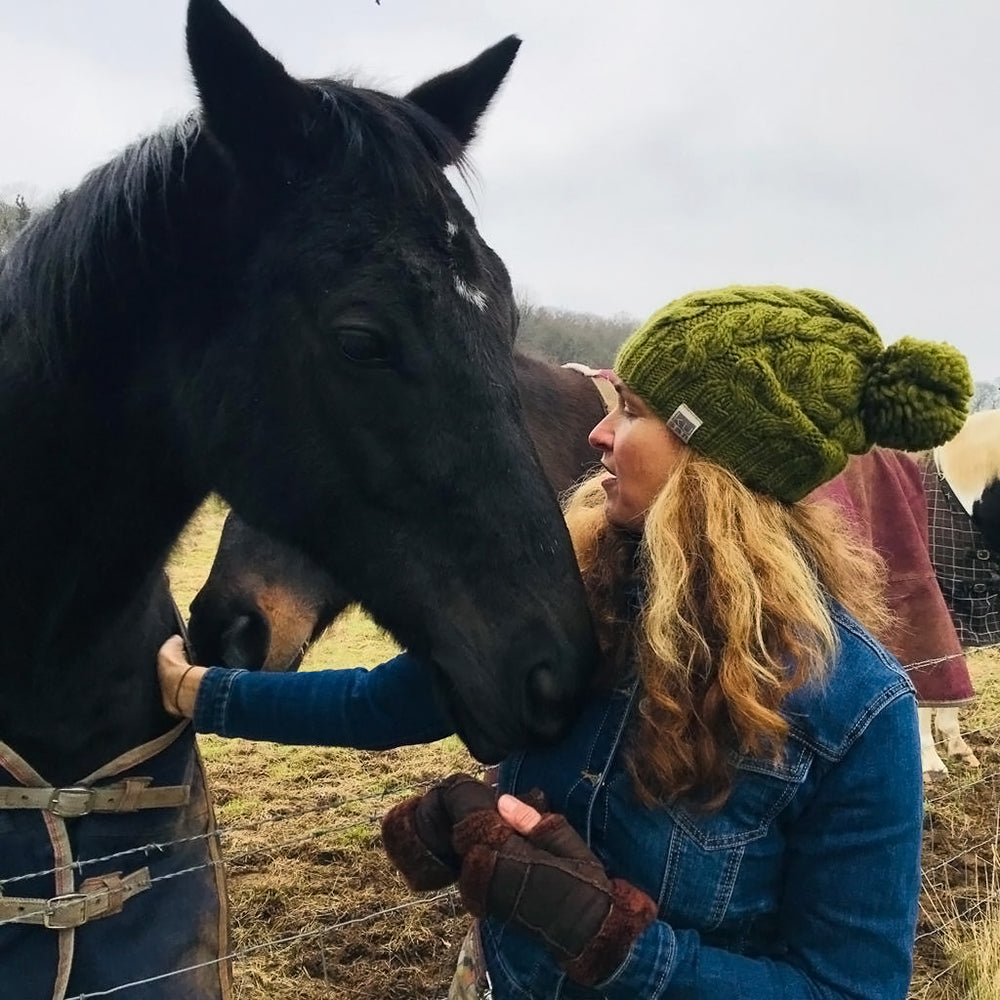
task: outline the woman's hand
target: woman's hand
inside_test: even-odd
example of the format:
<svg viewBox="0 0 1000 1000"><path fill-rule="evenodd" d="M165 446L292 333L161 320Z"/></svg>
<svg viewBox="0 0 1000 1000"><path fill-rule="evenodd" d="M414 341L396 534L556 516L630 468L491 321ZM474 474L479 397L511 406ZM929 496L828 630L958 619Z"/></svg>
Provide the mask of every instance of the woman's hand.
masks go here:
<svg viewBox="0 0 1000 1000"><path fill-rule="evenodd" d="M496 795L493 788L465 774L453 774L421 795L413 796L394 806L384 817L381 825L383 844L389 858L413 891L437 890L453 883L459 875L462 860L454 849L452 839L455 825L474 813L487 813L495 818Z"/></svg>
<svg viewBox="0 0 1000 1000"><path fill-rule="evenodd" d="M511 795L500 796L493 826L479 822L476 829L471 826L474 816L455 827L454 846L463 859L459 882L460 895L471 913L480 917L488 915L517 927L543 941L572 980L591 987L607 978L624 960L634 941L656 917L657 906L644 892L625 881L609 877L603 865L562 815L540 812Z"/></svg>
<svg viewBox="0 0 1000 1000"><path fill-rule="evenodd" d="M542 791L533 788L522 800L509 795L502 796L500 801L509 800L507 808L518 822L510 822L503 811L498 815L496 794L493 786L464 774L453 774L422 794L410 797L389 810L382 821L383 846L393 864L414 891L437 890L453 883L460 873L462 845L478 843L484 838L501 843L516 832L525 832L541 818L535 806L545 807Z"/></svg>
<svg viewBox="0 0 1000 1000"><path fill-rule="evenodd" d="M206 671L205 667L190 664L186 657L183 638L175 634L165 641L158 652L157 661L158 678L160 684L162 704L167 713L177 718L192 718L199 685L203 676Z"/></svg>
<svg viewBox="0 0 1000 1000"><path fill-rule="evenodd" d="M529 834L542 817L539 811L520 799L510 794L502 794L497 801L497 809L502 819L520 834Z"/></svg>

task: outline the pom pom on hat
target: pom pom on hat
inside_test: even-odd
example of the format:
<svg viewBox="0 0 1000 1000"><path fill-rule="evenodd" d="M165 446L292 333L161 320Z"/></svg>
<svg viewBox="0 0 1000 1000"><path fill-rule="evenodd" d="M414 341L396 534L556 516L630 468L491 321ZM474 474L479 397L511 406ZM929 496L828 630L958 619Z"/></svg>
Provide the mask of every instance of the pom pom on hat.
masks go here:
<svg viewBox="0 0 1000 1000"><path fill-rule="evenodd" d="M618 376L695 449L729 469L750 488L792 503L841 472L850 454L861 454L876 444L914 451L939 445L952 438L963 425L974 387L965 357L949 345L906 338L885 349L875 328L860 311L824 292L768 286L733 286L684 296L655 313L621 347L614 366Z"/></svg>
<svg viewBox="0 0 1000 1000"><path fill-rule="evenodd" d="M905 337L887 347L869 371L861 402L863 419L867 434L872 443L907 451L930 449L956 436L966 420L969 401L975 389L965 357L951 345Z"/></svg>

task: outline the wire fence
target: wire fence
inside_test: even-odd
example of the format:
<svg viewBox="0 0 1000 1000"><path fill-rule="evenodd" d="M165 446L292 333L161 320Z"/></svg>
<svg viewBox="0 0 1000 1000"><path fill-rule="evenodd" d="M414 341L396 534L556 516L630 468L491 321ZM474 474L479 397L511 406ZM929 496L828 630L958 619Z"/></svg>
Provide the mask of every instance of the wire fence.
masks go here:
<svg viewBox="0 0 1000 1000"><path fill-rule="evenodd" d="M121 984L110 989L67 997L66 1000L86 1000L119 994L126 990L187 974L227 961L236 961L261 952L290 946L308 940L315 940L350 926L418 907L426 907L443 900L458 900L456 889L429 897L424 897L387 907L359 917L346 919L296 934L277 938L232 952L213 961L184 967L167 973ZM368 995L358 992L359 997Z"/></svg>
<svg viewBox="0 0 1000 1000"><path fill-rule="evenodd" d="M226 853L220 861L213 860L154 877L150 881L151 890L164 883L221 865L233 869L251 862L259 854L279 855L317 837L334 836L365 825L376 827L387 805L403 795L424 791L432 782L419 780L374 792L295 811L298 818L363 807L365 815L327 823L291 837L275 839L263 836L261 845ZM128 991L166 979L189 974L221 962L237 963L265 952L276 952L310 940L321 943L346 928L419 908L431 908L446 902L457 915L462 908L455 888L432 895L415 898L376 909L364 914L323 922L295 934L286 934L236 949L219 958L146 978L122 983L103 991L67 996L65 1000L93 1000L98 997L127 995ZM155 857L166 849L216 837L222 843L238 834L259 834L288 820L287 812L246 823L235 823L217 827L211 832L169 841L152 841L135 847L0 879L0 896L15 895L19 882L60 874L71 870L82 877L88 868L118 860L134 862L141 857ZM1000 774L990 771L977 777L954 783L925 795L925 806L930 810L970 795L981 786L1000 787ZM932 886L936 876L984 851L993 859L999 839L994 835L963 845L960 852L923 867L924 888ZM945 915L931 915L933 926L917 935L917 942L941 933L969 916L966 910ZM982 727L964 732L966 737L983 737L993 733L993 727ZM943 657L907 665L907 670L926 667L951 658ZM326 982L325 950L320 949L321 975ZM0 926L21 922L15 918L0 921ZM951 967L947 966L935 974L945 976ZM368 996L367 988L353 995ZM983 648L995 651L1000 645Z"/></svg>

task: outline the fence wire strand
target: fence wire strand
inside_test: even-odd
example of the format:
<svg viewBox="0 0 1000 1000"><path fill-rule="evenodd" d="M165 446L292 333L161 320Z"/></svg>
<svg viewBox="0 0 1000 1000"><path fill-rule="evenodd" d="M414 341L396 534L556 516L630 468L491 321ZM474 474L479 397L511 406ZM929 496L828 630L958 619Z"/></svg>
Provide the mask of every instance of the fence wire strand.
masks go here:
<svg viewBox="0 0 1000 1000"><path fill-rule="evenodd" d="M67 996L64 1000L93 1000L100 997L110 996L121 991L164 980L246 957L265 950L289 946L304 940L319 938L334 931L353 925L421 906L425 906L457 896L457 891L453 890L428 897L411 900L362 916L343 920L332 924L265 942L232 952L213 960L188 966L143 979L127 982L105 990Z"/></svg>
<svg viewBox="0 0 1000 1000"><path fill-rule="evenodd" d="M220 839L233 833L258 831L270 824L287 820L287 814L263 818L252 824L217 827L209 832L172 840L153 842L105 855L84 859L79 859L45 869L0 879L0 898L3 898L6 886L23 881L73 870L82 876L84 867L141 855L148 857L155 852L164 853L168 848L186 845L215 838ZM351 799L346 799L296 811L296 818L377 800L385 800L405 792L413 793L430 787L434 782L430 779ZM342 826L321 828L289 841L270 844L244 852L248 856L252 854L293 845L328 832L337 832L348 827L362 824L367 821L360 818ZM241 855L237 856L226 861L240 860Z"/></svg>

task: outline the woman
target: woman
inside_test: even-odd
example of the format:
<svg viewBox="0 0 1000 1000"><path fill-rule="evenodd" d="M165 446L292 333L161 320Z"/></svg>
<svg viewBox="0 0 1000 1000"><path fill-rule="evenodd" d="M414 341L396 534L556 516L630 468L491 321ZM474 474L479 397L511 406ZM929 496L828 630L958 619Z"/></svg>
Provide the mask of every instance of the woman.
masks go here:
<svg viewBox="0 0 1000 1000"><path fill-rule="evenodd" d="M393 809L382 827L387 850L414 889L457 881L469 909L480 918L464 949L463 960L452 996L567 998L904 998L908 987L920 878L922 795L915 699L905 673L868 633L886 625L876 556L850 538L832 508L801 500L873 444L916 450L947 440L962 426L973 387L965 360L951 347L906 339L886 348L865 316L824 293L761 287L726 289L682 297L653 316L622 346L611 377L620 403L591 433L606 472L581 486L566 508L604 653L605 673L570 734L559 746L515 755L500 767L500 801L482 784L459 775ZM331 743L390 746L443 736L448 723L427 703L422 726L412 725L413 703L393 692L405 684L419 697L420 664L405 655L364 677L291 682L318 685L307 734ZM257 726L268 716L285 721L238 734L303 742L300 698L254 709L233 694L255 683L209 670L199 691L167 647L160 668L166 693L180 685L179 709L195 701L195 719L224 732L237 715ZM360 731L338 684L366 709ZM540 789L548 811L538 811L517 798ZM258 679L277 692L286 676Z"/></svg>

